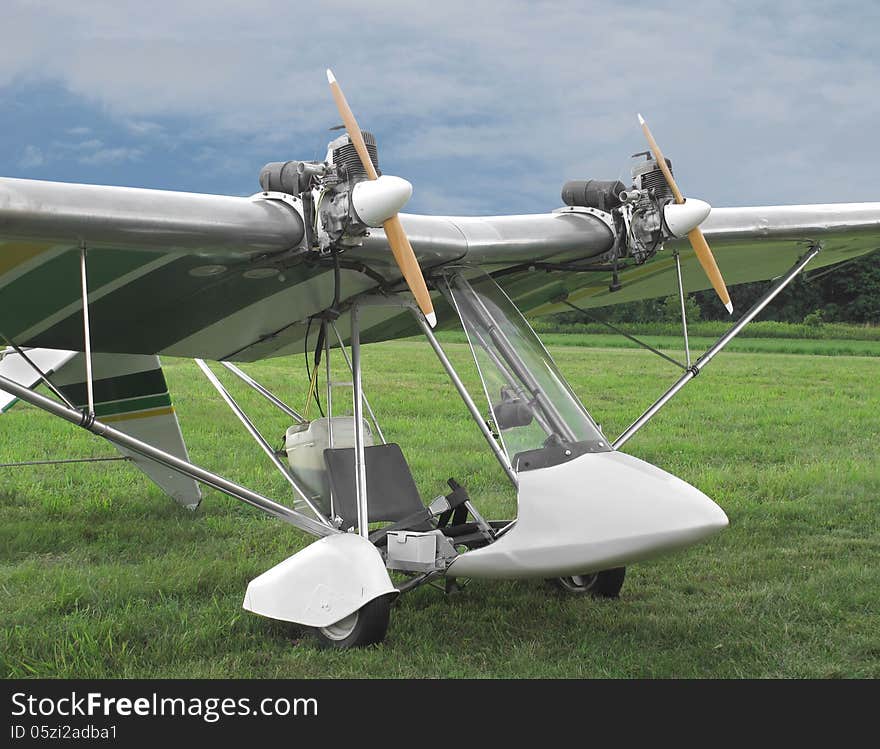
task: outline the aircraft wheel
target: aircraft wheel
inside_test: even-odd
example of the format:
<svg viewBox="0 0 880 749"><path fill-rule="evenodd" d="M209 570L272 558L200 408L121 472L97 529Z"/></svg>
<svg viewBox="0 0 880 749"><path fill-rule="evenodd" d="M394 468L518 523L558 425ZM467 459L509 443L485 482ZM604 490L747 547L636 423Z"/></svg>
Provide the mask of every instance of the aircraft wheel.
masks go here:
<svg viewBox="0 0 880 749"><path fill-rule="evenodd" d="M595 597L618 598L625 576L625 566L588 574L556 578L552 578L550 582L564 592L576 595L591 595Z"/></svg>
<svg viewBox="0 0 880 749"><path fill-rule="evenodd" d="M366 604L352 614L326 627L315 628L318 645L323 648L346 649L357 647L365 647L379 643L384 640L389 623L391 602L391 596L381 596Z"/></svg>

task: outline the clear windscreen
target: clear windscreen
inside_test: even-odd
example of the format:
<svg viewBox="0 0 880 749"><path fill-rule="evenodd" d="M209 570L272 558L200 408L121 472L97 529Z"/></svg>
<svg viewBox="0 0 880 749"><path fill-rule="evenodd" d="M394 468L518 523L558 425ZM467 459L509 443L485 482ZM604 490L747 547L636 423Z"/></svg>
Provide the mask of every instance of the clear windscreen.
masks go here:
<svg viewBox="0 0 880 749"><path fill-rule="evenodd" d="M515 470L541 467L568 459L577 454L610 450L606 440L559 371L555 363L521 313L494 280L486 274L464 276L462 272L453 270L446 277L446 291L458 312L469 341L488 401L491 416L504 448Z"/></svg>

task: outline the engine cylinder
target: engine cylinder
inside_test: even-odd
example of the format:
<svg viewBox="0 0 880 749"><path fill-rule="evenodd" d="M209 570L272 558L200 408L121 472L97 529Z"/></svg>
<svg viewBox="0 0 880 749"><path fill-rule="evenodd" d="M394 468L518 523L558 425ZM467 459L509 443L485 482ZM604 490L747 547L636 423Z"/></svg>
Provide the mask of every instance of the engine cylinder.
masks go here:
<svg viewBox="0 0 880 749"><path fill-rule="evenodd" d="M653 189L657 198L672 199L673 193L657 163L652 158L635 165L632 170L633 180L637 188L645 190ZM666 159L667 165L672 173L672 164L670 160Z"/></svg>

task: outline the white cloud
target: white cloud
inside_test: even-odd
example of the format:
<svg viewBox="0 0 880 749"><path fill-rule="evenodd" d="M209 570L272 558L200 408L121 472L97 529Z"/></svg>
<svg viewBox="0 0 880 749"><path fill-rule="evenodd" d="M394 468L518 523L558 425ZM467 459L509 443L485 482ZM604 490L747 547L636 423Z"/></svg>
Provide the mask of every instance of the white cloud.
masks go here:
<svg viewBox="0 0 880 749"><path fill-rule="evenodd" d="M402 175L408 162L460 158L462 182L437 185L437 191L482 204L475 177L494 171L530 175L518 193L538 211L552 206L563 178L618 177L628 154L644 148L633 114L642 110L674 163L685 188L716 203L796 200L822 193L826 199L875 199L872 162L880 89L880 6L865 3L780 0L771 4L665 2L606 4L453 0L442 3L336 1L332 4L185 0L158 7L128 0L86 0L64 5L7 0L0 36L0 84L52 81L115 116L136 144L103 146L117 158L132 159L152 141L196 151L203 144L248 152L273 146L278 158L309 157L338 118L327 91L323 68L333 67L363 125L378 133L383 156ZM834 171L833 192L822 192L825 170ZM791 154L823 153L821 165ZM230 168L242 158L226 152Z"/></svg>
<svg viewBox="0 0 880 749"><path fill-rule="evenodd" d="M99 147L91 150L80 156L78 160L81 164L98 165L117 164L140 160L144 153L139 149L135 148L119 147Z"/></svg>
<svg viewBox="0 0 880 749"><path fill-rule="evenodd" d="M29 169L40 167L49 163L74 162L85 165L114 165L122 163L139 161L145 155L142 148L123 146L108 146L101 139L93 138L88 140L66 142L52 141L43 148L31 144L26 146L18 162L20 167ZM89 129L75 128L67 132L81 131Z"/></svg>
<svg viewBox="0 0 880 749"><path fill-rule="evenodd" d="M163 134L164 129L160 124L144 120L129 120L124 123L128 132L136 136L154 136Z"/></svg>
<svg viewBox="0 0 880 749"><path fill-rule="evenodd" d="M34 168L42 166L46 160L41 149L33 145L27 145L24 150L19 161L19 165L24 168Z"/></svg>

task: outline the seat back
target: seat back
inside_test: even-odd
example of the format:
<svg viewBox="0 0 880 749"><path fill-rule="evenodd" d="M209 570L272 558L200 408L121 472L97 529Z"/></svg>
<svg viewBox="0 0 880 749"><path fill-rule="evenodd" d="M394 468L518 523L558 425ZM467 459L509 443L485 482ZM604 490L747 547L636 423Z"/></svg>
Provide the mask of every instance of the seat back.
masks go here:
<svg viewBox="0 0 880 749"><path fill-rule="evenodd" d="M406 518L424 508L422 501L408 465L399 446L393 443L369 446L364 447L367 483L368 516L370 522L397 521ZM342 518L344 528L356 526L358 522L355 474L355 448L329 448L324 450L324 458L332 490L335 514ZM430 530L430 523L423 528L414 528L414 530Z"/></svg>

